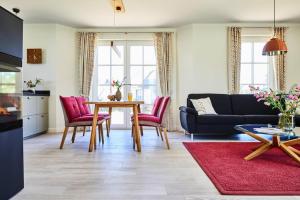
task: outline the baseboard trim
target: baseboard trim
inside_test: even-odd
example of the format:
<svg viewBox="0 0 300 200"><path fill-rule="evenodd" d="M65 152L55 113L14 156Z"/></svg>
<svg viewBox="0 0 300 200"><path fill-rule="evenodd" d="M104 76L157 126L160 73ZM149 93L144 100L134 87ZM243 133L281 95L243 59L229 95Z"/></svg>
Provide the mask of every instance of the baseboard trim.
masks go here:
<svg viewBox="0 0 300 200"><path fill-rule="evenodd" d="M47 133L47 131L42 131L44 132L37 133L23 138L23 140L25 140L33 138Z"/></svg>

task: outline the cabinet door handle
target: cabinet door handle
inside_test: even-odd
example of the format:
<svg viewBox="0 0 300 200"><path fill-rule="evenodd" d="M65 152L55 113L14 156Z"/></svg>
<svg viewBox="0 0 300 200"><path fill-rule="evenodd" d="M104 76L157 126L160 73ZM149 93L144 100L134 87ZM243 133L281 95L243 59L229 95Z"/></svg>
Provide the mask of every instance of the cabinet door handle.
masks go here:
<svg viewBox="0 0 300 200"><path fill-rule="evenodd" d="M44 115L41 115L42 118L44 118Z"/></svg>
<svg viewBox="0 0 300 200"><path fill-rule="evenodd" d="M30 117L27 117L27 120L30 120Z"/></svg>
<svg viewBox="0 0 300 200"><path fill-rule="evenodd" d="M27 99L30 99L30 97L27 97Z"/></svg>
<svg viewBox="0 0 300 200"><path fill-rule="evenodd" d="M44 98L45 97L41 97L42 101Z"/></svg>

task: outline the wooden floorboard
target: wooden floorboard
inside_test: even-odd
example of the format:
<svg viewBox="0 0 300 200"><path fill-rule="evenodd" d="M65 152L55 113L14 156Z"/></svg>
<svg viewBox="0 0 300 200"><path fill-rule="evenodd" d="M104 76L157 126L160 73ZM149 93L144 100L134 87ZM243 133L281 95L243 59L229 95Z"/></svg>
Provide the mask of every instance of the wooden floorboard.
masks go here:
<svg viewBox="0 0 300 200"><path fill-rule="evenodd" d="M24 141L25 171L25 189L16 196L13 200L65 200L86 199L97 200L101 199L106 200L192 200L215 200L271 199L292 200L299 199L299 197L280 197L272 196L268 197L250 196L228 196L220 195L212 183L187 151L182 144L183 141L190 141L189 137L179 133L170 133L169 138L171 146L171 150L167 150L165 145L156 134L155 130L145 130L142 139L142 153L137 153L132 150L132 145L130 131L124 130L111 130L110 138L106 138L104 146L98 145L96 152L88 153L89 133L84 136L81 133L77 135L75 143L71 144L71 132L68 134L63 151L59 149L59 145L62 134L47 134ZM241 138L231 137L227 139L217 141L239 140ZM196 137L196 140L207 141L211 141L214 139L205 139Z"/></svg>

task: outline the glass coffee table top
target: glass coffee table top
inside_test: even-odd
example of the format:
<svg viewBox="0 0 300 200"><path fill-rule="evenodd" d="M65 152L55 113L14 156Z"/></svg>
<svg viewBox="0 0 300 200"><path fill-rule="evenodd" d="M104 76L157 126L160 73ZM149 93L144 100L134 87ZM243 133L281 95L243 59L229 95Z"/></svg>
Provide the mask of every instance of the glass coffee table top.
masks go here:
<svg viewBox="0 0 300 200"><path fill-rule="evenodd" d="M251 160L256 157L271 149L272 148L279 148L284 152L291 157L297 162L300 164L300 150L299 150L292 146L300 144L300 130L297 126L292 133L287 133L282 131L274 126L273 126L266 124L244 124L242 125L238 125L234 127L235 129L244 133L248 135L256 140L260 142L259 146L243 159L247 160ZM260 135L263 134L272 135L272 140L268 140ZM285 137L284 141L282 141L283 137Z"/></svg>
<svg viewBox="0 0 300 200"><path fill-rule="evenodd" d="M257 134L276 135L278 135L285 139L294 139L299 137L300 135L300 127L294 127L296 128L292 131L294 132L285 132L280 129L276 126L269 124L243 124L241 125L237 125L234 127L235 129L244 133L247 132L251 132Z"/></svg>

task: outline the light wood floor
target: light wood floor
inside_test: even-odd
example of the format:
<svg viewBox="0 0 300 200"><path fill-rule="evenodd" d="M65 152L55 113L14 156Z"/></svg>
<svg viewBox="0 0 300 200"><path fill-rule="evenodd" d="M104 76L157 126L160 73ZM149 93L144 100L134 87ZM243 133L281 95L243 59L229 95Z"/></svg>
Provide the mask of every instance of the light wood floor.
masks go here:
<svg viewBox="0 0 300 200"><path fill-rule="evenodd" d="M119 131L113 130L110 138L106 140L104 147L99 146L95 153L87 153L89 135L84 136L80 133L76 139L75 144L71 144L71 133L69 133L64 150L59 150L58 146L61 138L61 134L48 134L24 141L25 167L25 189L14 198L16 200L63 200L70 199L74 200L78 199L89 200L139 200L192 200L196 199L211 200L223 200L232 199L236 200L249 199L276 199L280 200L291 199L300 199L298 196L291 197L227 196L220 195L209 179L182 145L182 141L189 141L189 137L179 133L173 133L169 134L171 146L171 150L167 150L159 137L157 137L155 131L145 131L142 141L142 153L137 153L132 150L131 136L129 131L121 130Z"/></svg>

